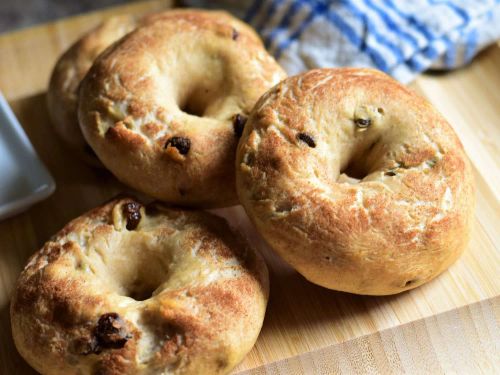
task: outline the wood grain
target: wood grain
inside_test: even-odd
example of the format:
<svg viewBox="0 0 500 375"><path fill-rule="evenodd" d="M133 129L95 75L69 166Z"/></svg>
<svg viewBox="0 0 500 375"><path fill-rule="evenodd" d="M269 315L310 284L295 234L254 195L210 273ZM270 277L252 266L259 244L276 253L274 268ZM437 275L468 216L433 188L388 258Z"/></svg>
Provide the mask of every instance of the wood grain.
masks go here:
<svg viewBox="0 0 500 375"><path fill-rule="evenodd" d="M271 270L271 296L265 322L257 344L236 371L257 373L282 374L296 373L365 372L447 372L455 349L449 332L442 324L456 324L463 332L456 350L468 345L474 348L484 348L488 339L493 340L493 350L499 353L498 336L487 335L488 330L498 328L500 284L499 272L500 258L499 147L500 89L500 46L495 46L482 53L470 66L452 73L421 77L411 86L432 101L451 122L462 140L474 166L477 185L477 201L476 220L470 245L462 258L445 273L430 283L410 292L388 297L363 297L327 290L309 283L274 255L255 232L240 207L216 211L242 230L264 254ZM58 187L53 196L16 217L0 222L0 374L29 374L34 373L19 356L12 343L8 311L9 298L16 279L28 257L68 221L127 188L119 184L109 172L89 168L67 152L53 133L47 116L45 92L50 71L58 55L79 35L111 13L139 13L167 7L170 1L149 1L61 21L0 36L0 88L8 99L37 151L55 178ZM484 372L493 367L491 352L474 350L470 357ZM327 356L332 358L329 365L317 360ZM417 343L426 341L425 347L418 349ZM280 365L287 357L286 368Z"/></svg>
<svg viewBox="0 0 500 375"><path fill-rule="evenodd" d="M290 375L309 374L313 375L334 374L359 374L364 373L399 374L403 373L414 374L500 374L499 350L500 336L499 320L500 316L500 298L497 297L423 319L397 327L388 329L315 351L299 355L292 358L267 364L254 369L240 372L239 375ZM473 319L479 315L482 319Z"/></svg>

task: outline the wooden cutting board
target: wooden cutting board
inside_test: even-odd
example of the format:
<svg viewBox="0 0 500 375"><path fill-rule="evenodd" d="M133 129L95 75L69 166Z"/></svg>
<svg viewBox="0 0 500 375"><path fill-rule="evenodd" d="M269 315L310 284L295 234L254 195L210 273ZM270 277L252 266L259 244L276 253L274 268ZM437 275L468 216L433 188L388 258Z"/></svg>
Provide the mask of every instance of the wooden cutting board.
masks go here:
<svg viewBox="0 0 500 375"><path fill-rule="evenodd" d="M309 283L272 254L254 231L240 208L225 210L221 213L242 229L265 255L271 272L271 295L265 322L256 346L235 371L248 374L281 374L354 372L409 373L476 372L500 372L500 307L500 234L500 172L500 47L496 44L480 54L470 66L451 73L421 76L411 87L428 98L450 121L459 135L473 163L477 186L477 209L473 234L468 249L459 261L437 279L413 291L390 297L363 297L328 290ZM0 36L0 88L9 101L37 151L55 178L58 187L53 196L33 207L27 212L0 223L0 374L29 374L34 373L18 354L12 342L9 317L9 298L16 280L28 257L68 221L127 188L117 182L109 172L89 168L64 150L50 127L45 102L45 92L50 71L58 55L82 33L112 13L138 13L170 7L171 1L149 1L98 12Z"/></svg>

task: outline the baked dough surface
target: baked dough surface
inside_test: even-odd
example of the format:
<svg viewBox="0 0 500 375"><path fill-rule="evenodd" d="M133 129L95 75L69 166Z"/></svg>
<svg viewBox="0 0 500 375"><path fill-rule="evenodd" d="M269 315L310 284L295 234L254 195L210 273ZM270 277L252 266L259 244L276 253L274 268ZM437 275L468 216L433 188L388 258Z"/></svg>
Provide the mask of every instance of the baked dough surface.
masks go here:
<svg viewBox="0 0 500 375"><path fill-rule="evenodd" d="M238 195L250 218L271 247L310 281L328 288L355 293L375 295L393 294L419 286L442 272L458 258L467 244L472 223L474 204L474 185L471 167L458 138L446 120L424 99L381 72L368 69L341 68L337 69L319 69L286 79L263 96L252 111L239 144L236 163Z"/></svg>
<svg viewBox="0 0 500 375"><path fill-rule="evenodd" d="M268 274L264 261L240 236L232 232L224 220L208 213L170 209L158 204L144 206L129 197L112 201L73 220L32 256L18 281L11 305L11 318L14 341L19 351L29 364L42 374L226 374L247 354L255 343L263 322L268 295Z"/></svg>
<svg viewBox="0 0 500 375"><path fill-rule="evenodd" d="M106 167L124 183L157 199L183 205L210 207L229 206L237 203L234 179L234 158L242 123L260 96L271 87L285 77L285 73L267 52L255 32L247 25L226 13L193 10L163 12L146 24L135 29L98 58L82 83L79 104L79 120L84 136Z"/></svg>

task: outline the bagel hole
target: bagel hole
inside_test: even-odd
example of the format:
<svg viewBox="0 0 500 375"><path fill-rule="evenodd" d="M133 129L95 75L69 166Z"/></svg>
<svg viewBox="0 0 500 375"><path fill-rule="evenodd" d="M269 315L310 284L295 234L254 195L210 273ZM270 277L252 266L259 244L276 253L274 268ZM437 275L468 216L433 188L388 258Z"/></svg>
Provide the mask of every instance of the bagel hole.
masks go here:
<svg viewBox="0 0 500 375"><path fill-rule="evenodd" d="M179 106L180 110L189 115L200 117L204 117L206 115L207 109L213 100L215 91L210 89L206 87L194 87L193 89L183 95L182 96L179 101Z"/></svg>
<svg viewBox="0 0 500 375"><path fill-rule="evenodd" d="M144 280L140 280L136 279L131 284L127 286L125 295L137 301L143 301L148 299L152 297L154 291L156 290L160 283L150 282L145 282Z"/></svg>
<svg viewBox="0 0 500 375"><path fill-rule="evenodd" d="M198 102L195 102L188 99L184 105L180 106L181 111L188 114L193 116L202 117L204 113L205 109L205 106Z"/></svg>
<svg viewBox="0 0 500 375"><path fill-rule="evenodd" d="M363 170L363 169L358 166L351 164L349 164L341 173L345 174L346 175L352 179L361 180L368 174Z"/></svg>
<svg viewBox="0 0 500 375"><path fill-rule="evenodd" d="M168 266L164 265L163 260L153 255L149 260L144 258L135 263L135 273L133 269L126 278L122 278L123 295L131 298L137 301L143 301L151 298L158 287L165 282L168 277ZM130 262L134 262L131 259Z"/></svg>
<svg viewBox="0 0 500 375"><path fill-rule="evenodd" d="M358 183L375 170L376 170L378 161L382 158L382 154L384 151L384 146L381 140L381 136L364 141L353 153L352 153L345 166L340 171L341 180L345 180L351 184ZM346 181L338 181L342 183Z"/></svg>
<svg viewBox="0 0 500 375"><path fill-rule="evenodd" d="M101 274L107 284L111 284L116 286L116 292L120 295L128 297L138 301L143 301L151 298L156 290L169 278L171 258L161 247L156 246L152 246L144 241L141 237L135 236L136 232L131 230L124 236L121 242L113 246L113 251L109 251L105 262L105 266Z"/></svg>
<svg viewBox="0 0 500 375"><path fill-rule="evenodd" d="M345 168L341 170L341 174L346 175L350 183L357 183L359 182L370 173L366 166L361 163L351 160Z"/></svg>

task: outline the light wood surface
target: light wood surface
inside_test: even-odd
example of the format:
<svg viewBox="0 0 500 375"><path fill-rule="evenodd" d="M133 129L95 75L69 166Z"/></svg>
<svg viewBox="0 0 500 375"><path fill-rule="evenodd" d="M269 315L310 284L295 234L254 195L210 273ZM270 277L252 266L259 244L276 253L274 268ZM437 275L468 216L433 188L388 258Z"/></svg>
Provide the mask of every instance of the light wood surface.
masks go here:
<svg viewBox="0 0 500 375"><path fill-rule="evenodd" d="M430 99L455 127L473 163L477 186L477 205L475 226L469 247L461 259L440 277L416 290L390 297L363 297L327 290L309 283L272 254L258 236L239 207L218 212L246 233L265 256L271 271L271 296L265 322L256 346L234 372L268 374L377 372L440 373L469 368L488 373L496 368L500 352L498 333L500 282L500 234L500 171L500 48L498 44L481 53L470 66L448 74L423 76L410 86ZM9 101L37 151L55 178L58 187L53 196L33 207L27 212L0 223L0 374L29 374L34 373L18 354L12 342L8 310L10 293L27 258L68 221L127 188L117 182L109 172L89 168L66 151L52 132L46 111L45 92L50 71L58 55L79 35L113 12L140 13L169 6L170 1L150 1L79 17L0 36L0 88ZM468 357L476 367L459 367Z"/></svg>
<svg viewBox="0 0 500 375"><path fill-rule="evenodd" d="M500 374L499 348L500 332L498 322L500 315L500 296L496 298L479 302L403 325L350 340L342 344L330 346L325 348L261 366L255 369L242 372L238 375L259 375L284 374L288 375L311 374L317 375L332 374L359 374L363 373L400 374Z"/></svg>

